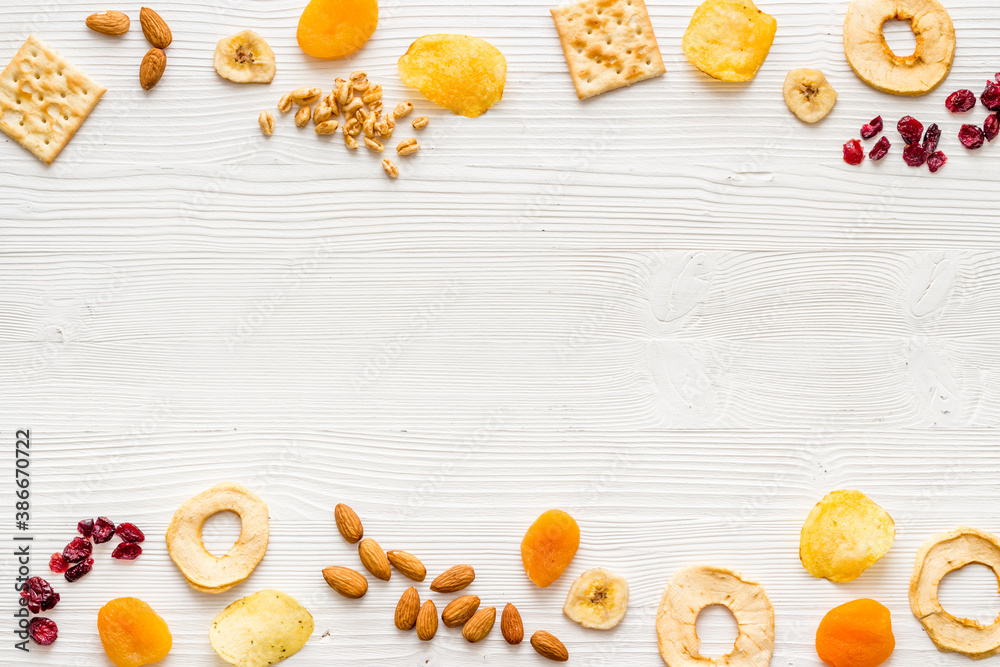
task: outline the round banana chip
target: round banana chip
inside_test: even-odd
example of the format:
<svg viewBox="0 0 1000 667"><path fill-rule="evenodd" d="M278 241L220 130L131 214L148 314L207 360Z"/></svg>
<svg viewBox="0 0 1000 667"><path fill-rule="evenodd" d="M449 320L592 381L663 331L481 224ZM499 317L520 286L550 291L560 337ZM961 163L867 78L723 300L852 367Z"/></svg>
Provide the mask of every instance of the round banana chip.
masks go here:
<svg viewBox="0 0 1000 667"><path fill-rule="evenodd" d="M194 589L207 593L221 593L246 579L264 556L269 538L268 513L267 506L258 496L239 484L229 482L219 484L183 503L174 516L166 532L168 553ZM202 527L210 516L225 511L233 512L241 518L241 532L233 547L225 556L217 557L207 551L202 540Z"/></svg>
<svg viewBox="0 0 1000 667"><path fill-rule="evenodd" d="M595 568L585 572L576 579L569 590L563 609L564 614L572 620L587 628L598 629L610 629L616 626L624 616L628 608L629 590L626 579L604 568Z"/></svg>
<svg viewBox="0 0 1000 667"><path fill-rule="evenodd" d="M783 85L783 96L790 111L805 123L816 123L826 116L833 108L838 96L837 92L827 80L822 71L808 68L799 68L788 72Z"/></svg>
<svg viewBox="0 0 1000 667"><path fill-rule="evenodd" d="M975 659L987 658L1000 652L1000 617L987 627L972 619L956 618L944 610L938 598L938 587L944 576L969 564L976 563L990 568L1000 581L1000 542L995 536L973 528L961 527L956 530L933 537L918 550L909 590L909 598L911 609L936 645L942 652L957 652Z"/></svg>
<svg viewBox="0 0 1000 667"><path fill-rule="evenodd" d="M774 610L763 587L726 568L707 566L690 566L677 571L667 586L658 609L656 624L660 653L668 667L768 667L774 649ZM700 640L696 631L696 621L700 610L711 605L723 605L730 609L738 625L739 635L735 642L733 651L719 658L711 658L700 655Z"/></svg>
<svg viewBox="0 0 1000 667"><path fill-rule="evenodd" d="M854 580L884 555L893 543L895 535L894 521L889 514L859 490L837 490L828 494L811 510L802 527L800 538L800 560L807 571L814 576L840 583Z"/></svg>
<svg viewBox="0 0 1000 667"><path fill-rule="evenodd" d="M251 30L244 30L236 34L218 41L214 55L214 66L219 76L237 83L270 83L275 76L276 66L274 52L266 41L258 34Z"/></svg>
<svg viewBox="0 0 1000 667"><path fill-rule="evenodd" d="M936 0L852 0L845 18L843 38L845 52L848 62L858 77L877 90L895 95L914 96L923 95L934 89L949 73L955 53L955 33L952 21L946 9ZM909 21L916 40L916 47L913 55L898 56L887 45L882 29L884 22L894 19Z"/></svg>

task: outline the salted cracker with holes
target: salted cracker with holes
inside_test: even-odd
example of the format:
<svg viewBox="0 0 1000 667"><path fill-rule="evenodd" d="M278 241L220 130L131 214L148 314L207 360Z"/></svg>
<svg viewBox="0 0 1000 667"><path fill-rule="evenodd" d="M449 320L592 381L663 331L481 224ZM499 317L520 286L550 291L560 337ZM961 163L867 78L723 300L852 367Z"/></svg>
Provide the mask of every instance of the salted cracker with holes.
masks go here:
<svg viewBox="0 0 1000 667"><path fill-rule="evenodd" d="M550 10L555 23L579 100L664 74L665 69L645 4L642 0L584 0Z"/></svg>
<svg viewBox="0 0 1000 667"><path fill-rule="evenodd" d="M47 164L51 163L80 127L106 90L32 34L0 75L0 129Z"/></svg>

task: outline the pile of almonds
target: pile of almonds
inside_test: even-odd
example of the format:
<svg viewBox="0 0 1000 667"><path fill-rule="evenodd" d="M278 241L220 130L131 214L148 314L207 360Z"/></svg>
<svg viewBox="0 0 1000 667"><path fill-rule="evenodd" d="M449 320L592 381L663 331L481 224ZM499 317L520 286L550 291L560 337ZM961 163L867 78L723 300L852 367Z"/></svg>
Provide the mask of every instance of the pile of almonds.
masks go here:
<svg viewBox="0 0 1000 667"><path fill-rule="evenodd" d="M378 580L389 581L392 567L411 580L421 583L426 577L426 568L418 558L409 552L396 550L384 551L374 539L364 536L363 524L357 514L346 504L338 504L335 509L335 519L339 532L347 542L358 545L358 554L364 568ZM480 642L490 634L495 624L497 612L495 606L480 608L481 600L477 595L463 595L450 601L441 612L441 620L448 629L462 626L462 635L470 643ZM394 619L396 627L405 632L415 628L419 640L428 641L434 637L438 627L437 609L433 600L427 599L422 604L416 587L411 586L404 591L396 607ZM363 597L368 591L368 581L360 571L341 566L333 566L323 569L323 576L329 586L346 598L355 599ZM430 584L430 590L437 593L453 593L463 590L475 580L475 570L470 564L459 564L449 568L437 576ZM534 633L530 642L535 651L544 657L556 661L567 661L569 656L565 645L551 633L541 630ZM511 645L519 644L524 638L523 622L514 604L507 603L501 615L500 628L503 638Z"/></svg>
<svg viewBox="0 0 1000 667"><path fill-rule="evenodd" d="M167 24L158 13L148 7L142 7L140 11L140 23L144 36L152 47L145 55L140 65L140 85L145 91L154 88L166 70L166 56L164 50L172 43L172 32ZM121 12L111 10L90 15L86 20L86 26L99 33L110 36L120 36L126 34L130 27L130 21L127 15Z"/></svg>
<svg viewBox="0 0 1000 667"><path fill-rule="evenodd" d="M414 105L408 101L401 102L390 112L383 113L382 85L368 81L365 71L352 72L349 80L337 77L333 91L324 97L321 88L299 88L283 96L278 103L278 110L282 113L288 113L295 106L299 107L294 115L295 125L301 129L312 120L318 135L332 135L340 126L346 147L353 150L361 147L357 137L363 134L363 143L371 151L381 154L384 150L383 140L391 138L395 128L395 122L411 112ZM415 154L421 147L416 138L412 137L399 143L395 148L399 157ZM259 113L258 122L264 136L272 136L274 129L274 115L266 110ZM399 175L398 167L388 158L382 161L383 168L390 177L395 178ZM428 125L429 117L421 116L411 122L413 129L422 129ZM343 113L343 126L334 118Z"/></svg>

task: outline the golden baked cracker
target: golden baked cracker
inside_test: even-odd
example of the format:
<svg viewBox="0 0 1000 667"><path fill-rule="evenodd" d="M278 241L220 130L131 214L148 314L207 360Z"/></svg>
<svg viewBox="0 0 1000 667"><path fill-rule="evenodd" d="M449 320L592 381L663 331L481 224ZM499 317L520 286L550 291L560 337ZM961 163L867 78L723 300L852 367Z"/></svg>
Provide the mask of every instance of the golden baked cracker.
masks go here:
<svg viewBox="0 0 1000 667"><path fill-rule="evenodd" d="M77 131L106 90L32 34L0 75L0 129L49 165Z"/></svg>
<svg viewBox="0 0 1000 667"><path fill-rule="evenodd" d="M579 100L666 73L645 5L643 0L583 0L550 10L554 20Z"/></svg>

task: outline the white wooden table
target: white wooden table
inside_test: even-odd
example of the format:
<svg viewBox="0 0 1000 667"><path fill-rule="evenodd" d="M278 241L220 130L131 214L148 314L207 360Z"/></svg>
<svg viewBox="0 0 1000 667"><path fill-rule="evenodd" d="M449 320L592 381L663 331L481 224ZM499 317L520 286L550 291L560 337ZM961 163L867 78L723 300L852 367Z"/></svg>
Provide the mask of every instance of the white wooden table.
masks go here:
<svg viewBox="0 0 1000 667"><path fill-rule="evenodd" d="M927 537L963 524L1000 532L1000 382L1000 146L965 152L942 100L952 89L981 87L999 69L1000 6L981 0L949 3L959 39L954 69L940 90L918 100L881 95L854 78L842 54L841 24L846 2L761 2L778 19L778 37L757 79L747 85L715 83L686 63L679 41L696 2L649 2L668 74L583 103L575 98L546 2L386 2L375 37L353 58L335 63L310 60L293 36L303 0L165 1L155 6L175 32L165 76L149 94L138 87L138 64L147 46L138 27L138 3L88 5L57 0L1 0L0 61L5 63L33 32L108 88L105 98L64 154L49 169L6 137L0 147L0 431L4 448L2 547L3 664L108 665L95 631L96 610L112 596L141 596L169 621L175 646L163 665L220 667L207 639L208 623L227 603L264 587L281 588L307 605L316 618L316 635L291 665L541 665L527 643L509 648L497 633L475 646L445 628L427 645L393 628L392 610L407 582L397 575L355 603L333 594L318 573L327 564L357 565L356 553L335 532L331 512L336 502L350 503L384 547L411 550L435 573L454 563L473 563L483 604L519 606L529 633L544 627L565 641L577 665L660 665L652 623L662 588L676 568L693 562L726 565L764 583L777 611L777 646L772 667L819 666L812 637L825 611L852 598L873 597L890 607L898 643L889 667L966 665L968 658L938 653L908 608L906 591L915 551ZM139 524L149 538L138 562L112 562L104 548L91 575L74 585L52 577L64 599L51 614L62 630L56 645L13 651L13 431L31 429L32 572L47 577L47 556L71 539L77 519L104 514ZM255 117L292 87L322 86L358 68L383 85L387 101L409 99L432 120L396 182L385 178L375 154L349 152L280 116L273 138L261 137ZM190 590L166 553L163 531L181 501L225 479L243 482L269 502L272 538L266 558L247 582L217 597ZM509 67L505 99L478 120L456 117L401 86L395 60L417 36L458 31L484 37L505 53ZM840 586L810 577L797 562L798 530L810 506L835 488L861 488L895 516L898 539L886 557L857 581ZM569 510L582 527L581 549L563 579L541 591L523 575L518 549L523 530L550 506ZM617 630L582 630L560 614L565 592L578 573L597 565L621 571L632 584L632 607ZM215 41L245 27L261 32L277 52L278 74L271 86L240 86L219 80L211 66ZM779 91L787 70L820 67L841 94L836 110L818 126L804 126L787 112ZM941 125L950 162L937 175L903 165L894 121L906 113ZM950 611L992 621L1000 605L992 574L975 566L947 578L941 594ZM847 166L839 147L876 113L884 116L894 152L882 163ZM103 38L83 27L87 14L112 7L130 14L134 29L122 39ZM723 654L736 626L713 608L702 625L706 654ZM209 546L222 554L236 535L236 522L220 516L205 529Z"/></svg>

